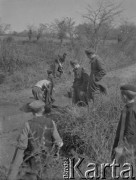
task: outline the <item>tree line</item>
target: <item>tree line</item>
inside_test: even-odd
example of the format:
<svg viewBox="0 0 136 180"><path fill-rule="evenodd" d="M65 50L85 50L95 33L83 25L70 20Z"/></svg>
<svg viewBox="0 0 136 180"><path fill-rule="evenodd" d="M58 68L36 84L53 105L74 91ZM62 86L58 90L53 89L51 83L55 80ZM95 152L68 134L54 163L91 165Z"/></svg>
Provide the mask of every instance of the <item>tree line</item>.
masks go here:
<svg viewBox="0 0 136 180"><path fill-rule="evenodd" d="M57 38L60 42L60 45L62 45L65 39L68 39L73 47L75 39L86 42L89 47L94 47L92 48L97 49L98 45L102 42L104 43L107 40L117 40L118 43L124 43L131 39L133 39L136 35L136 25L127 21L122 21L121 25L117 27L115 27L115 23L116 19L120 16L123 11L121 7L121 4L116 4L111 1L102 0L98 0L96 8L91 8L93 7L89 4L86 10L86 13L81 16L84 20L82 24L80 24L76 25L76 23L73 18L69 17L65 17L60 19L55 19L53 23L49 24L45 23L40 23L38 27L35 26L31 24L28 25L25 30L19 33L14 31L14 32L9 33L12 35L29 37L28 38L29 42L30 40L31 42L34 37L37 42L45 37ZM0 34L2 35L6 33L10 28L11 26L8 24L1 24L0 27Z"/></svg>

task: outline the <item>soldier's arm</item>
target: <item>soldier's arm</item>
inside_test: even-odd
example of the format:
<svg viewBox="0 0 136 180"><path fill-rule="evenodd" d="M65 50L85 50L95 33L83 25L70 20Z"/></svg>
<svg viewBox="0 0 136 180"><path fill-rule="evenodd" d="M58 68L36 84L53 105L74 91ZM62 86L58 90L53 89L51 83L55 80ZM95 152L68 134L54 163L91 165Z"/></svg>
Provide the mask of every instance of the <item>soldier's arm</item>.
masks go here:
<svg viewBox="0 0 136 180"><path fill-rule="evenodd" d="M58 132L55 122L53 120L53 136L55 140L55 143L60 147L64 146L63 145L63 142Z"/></svg>
<svg viewBox="0 0 136 180"><path fill-rule="evenodd" d="M102 60L97 59L96 62L96 69L95 80L98 81L102 79L102 77L106 75L106 71L104 67L104 64L100 61Z"/></svg>
<svg viewBox="0 0 136 180"><path fill-rule="evenodd" d="M48 84L45 82L42 86L42 88L41 88L44 93L45 90L49 90L50 88L50 83Z"/></svg>
<svg viewBox="0 0 136 180"><path fill-rule="evenodd" d="M19 136L17 142L18 140L17 146L15 150L15 151L10 167L8 174L8 176L7 180L16 180L17 174L18 174L19 168L23 161L24 151L27 147L28 143L28 138L29 128L29 124L27 123L25 123L25 126L22 131L20 135Z"/></svg>

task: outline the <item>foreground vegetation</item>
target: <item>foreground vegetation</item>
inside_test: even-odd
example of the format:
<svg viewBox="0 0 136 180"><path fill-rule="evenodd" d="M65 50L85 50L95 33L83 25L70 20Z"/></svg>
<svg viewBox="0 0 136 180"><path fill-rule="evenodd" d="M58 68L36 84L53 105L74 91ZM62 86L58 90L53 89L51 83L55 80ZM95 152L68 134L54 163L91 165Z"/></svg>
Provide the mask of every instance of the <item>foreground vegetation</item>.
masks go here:
<svg viewBox="0 0 136 180"><path fill-rule="evenodd" d="M52 112L51 117L56 121L59 131L64 142L64 146L60 152L60 159L56 161L56 160L49 159L47 166L47 170L45 174L45 179L61 179L63 176L63 162L66 157L74 157L76 158L81 157L85 158L85 161L81 168L87 170L87 165L86 167L87 162L93 162L98 164L103 163L111 163L111 159L110 159L112 147L119 118L121 109L122 109L123 105L121 101L119 92L118 87L119 89L119 85L116 80L117 79L113 79L111 84L110 82L108 89L109 93L107 97L98 95L95 96L95 106L96 110L92 112L92 106L91 102L89 108L81 108L74 106L65 107L57 109ZM5 179L6 170L3 166L0 171L1 175L1 178ZM131 80L130 83L135 83L135 80ZM78 176L76 175L76 176L78 180ZM108 179L111 177L107 177Z"/></svg>

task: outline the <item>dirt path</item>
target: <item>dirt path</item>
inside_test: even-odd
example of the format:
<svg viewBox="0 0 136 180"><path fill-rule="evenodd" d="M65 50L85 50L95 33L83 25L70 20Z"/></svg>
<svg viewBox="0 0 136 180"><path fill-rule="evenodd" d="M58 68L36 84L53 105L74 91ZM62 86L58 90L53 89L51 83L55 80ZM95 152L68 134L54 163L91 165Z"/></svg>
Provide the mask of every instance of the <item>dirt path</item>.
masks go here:
<svg viewBox="0 0 136 180"><path fill-rule="evenodd" d="M121 82L126 82L134 77L136 77L136 64L129 66L124 68L109 72L107 76L108 77L114 77L120 79Z"/></svg>
<svg viewBox="0 0 136 180"><path fill-rule="evenodd" d="M32 117L30 113L28 114L22 112L18 109L25 103L33 100L32 97L31 89L27 89L17 92L11 92L9 93L4 95L0 95L1 100L0 105L0 165L3 165L8 166L11 160L15 148L14 145L16 141L16 138L18 134L20 129L24 123L26 121ZM125 82L130 79L136 76L136 64L131 66L108 73L106 77L109 78L109 81L113 79L113 78L117 79L121 82ZM69 81L65 82L67 83L62 83L56 86L55 89L56 89L55 94L55 105L62 106L66 106L71 104L71 100L64 96L66 90L70 87L72 83Z"/></svg>

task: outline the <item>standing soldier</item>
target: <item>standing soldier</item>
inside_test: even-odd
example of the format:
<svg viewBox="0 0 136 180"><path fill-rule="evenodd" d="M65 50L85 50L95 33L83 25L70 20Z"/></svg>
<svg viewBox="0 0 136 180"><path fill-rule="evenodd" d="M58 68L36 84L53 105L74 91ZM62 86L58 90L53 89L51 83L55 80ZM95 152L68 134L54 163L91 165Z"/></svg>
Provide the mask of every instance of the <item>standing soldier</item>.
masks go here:
<svg viewBox="0 0 136 180"><path fill-rule="evenodd" d="M41 80L35 84L35 85L32 89L32 93L35 99L37 100L41 100L45 102L47 104L49 104L54 101L52 97L53 87L54 89L54 83L52 73L52 71L48 70L47 69L48 78L44 80Z"/></svg>
<svg viewBox="0 0 136 180"><path fill-rule="evenodd" d="M89 77L87 73L85 72L84 68L82 68L79 64L77 60L73 61L70 62L70 63L73 68L74 76L74 80L72 88L73 88L73 103L76 104L78 103L78 105L84 105L82 106L88 105L87 92L87 88Z"/></svg>
<svg viewBox="0 0 136 180"><path fill-rule="evenodd" d="M92 49L90 50L85 50L85 52L86 54L89 59L91 66L91 71L89 80L88 91L88 97L90 97L93 101L94 103L94 92L98 91L98 90L102 93L106 94L107 93L106 89L102 84L102 79L106 74L106 72L101 59L98 55L96 55L94 50Z"/></svg>
<svg viewBox="0 0 136 180"><path fill-rule="evenodd" d="M25 123L25 125L21 133L18 138L16 150L12 161L8 175L8 180L21 180L19 179L28 180L42 180L43 175L43 171L48 162L47 158L48 158L51 151L52 151L55 144L57 145L59 150L63 145L63 142L57 130L56 125L54 121L50 119L49 114L51 112L51 108L49 106L45 106L44 102L38 100L33 102L29 104L29 108L27 112L32 112L34 116L33 119L32 119Z"/></svg>
<svg viewBox="0 0 136 180"><path fill-rule="evenodd" d="M131 156L133 151L135 154L136 150L136 105L135 101L136 93L136 87L131 85L129 85L127 84L120 87L121 95L122 99L125 104L125 106L121 113L120 120L118 124L112 152L112 161L115 159L121 166L124 162L125 164L125 159L130 152Z"/></svg>

